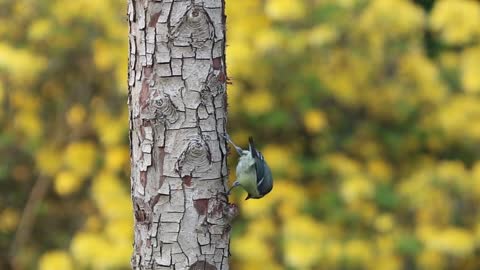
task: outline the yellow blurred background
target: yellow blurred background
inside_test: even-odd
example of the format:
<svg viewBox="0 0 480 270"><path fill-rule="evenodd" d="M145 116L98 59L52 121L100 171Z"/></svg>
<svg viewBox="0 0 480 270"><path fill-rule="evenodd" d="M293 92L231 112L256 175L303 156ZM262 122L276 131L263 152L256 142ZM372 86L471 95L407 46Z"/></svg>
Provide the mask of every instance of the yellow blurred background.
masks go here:
<svg viewBox="0 0 480 270"><path fill-rule="evenodd" d="M228 72L233 84L229 86L229 131L234 141L243 146L252 134L272 167L276 183L273 191L264 199L243 201L245 195L239 190L232 197L239 205L242 215L233 223L231 269L403 270L480 269L480 0L227 0L228 43L227 56ZM126 19L126 0L43 0L0 0L0 225L0 269L8 269L12 251L16 254L14 269L64 270L79 269L129 269L132 238L132 213L129 193L128 112L126 97L128 34ZM229 160L233 169L236 157Z"/></svg>

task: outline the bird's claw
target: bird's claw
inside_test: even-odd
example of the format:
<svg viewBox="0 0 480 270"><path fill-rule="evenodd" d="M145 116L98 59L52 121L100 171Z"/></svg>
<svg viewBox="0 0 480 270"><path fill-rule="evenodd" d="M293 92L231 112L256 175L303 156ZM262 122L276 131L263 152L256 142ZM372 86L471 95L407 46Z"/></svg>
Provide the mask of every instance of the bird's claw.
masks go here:
<svg viewBox="0 0 480 270"><path fill-rule="evenodd" d="M228 133L224 133L223 135L222 133L222 137L229 142L231 141L230 137L229 137Z"/></svg>
<svg viewBox="0 0 480 270"><path fill-rule="evenodd" d="M228 192L220 192L218 193L227 197L230 195L230 192L226 191Z"/></svg>
<svg viewBox="0 0 480 270"><path fill-rule="evenodd" d="M217 199L219 199L224 202L227 203L228 203L229 199L228 198L228 194L225 192L218 192L217 195Z"/></svg>

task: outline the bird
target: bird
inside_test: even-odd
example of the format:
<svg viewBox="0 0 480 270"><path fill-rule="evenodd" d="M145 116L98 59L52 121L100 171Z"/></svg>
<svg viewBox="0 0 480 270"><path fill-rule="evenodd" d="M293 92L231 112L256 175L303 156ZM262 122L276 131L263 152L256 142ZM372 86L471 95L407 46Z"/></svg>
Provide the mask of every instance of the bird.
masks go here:
<svg viewBox="0 0 480 270"><path fill-rule="evenodd" d="M256 149L253 139L250 135L249 140L249 145L248 150L244 150L233 143L227 133L224 137L230 143L231 143L240 157L236 167L236 179L230 189L228 190L227 194L228 196L235 187L241 186L248 194L245 200L252 199L258 199L262 198L270 192L273 188L273 176L270 168L264 158L261 152Z"/></svg>

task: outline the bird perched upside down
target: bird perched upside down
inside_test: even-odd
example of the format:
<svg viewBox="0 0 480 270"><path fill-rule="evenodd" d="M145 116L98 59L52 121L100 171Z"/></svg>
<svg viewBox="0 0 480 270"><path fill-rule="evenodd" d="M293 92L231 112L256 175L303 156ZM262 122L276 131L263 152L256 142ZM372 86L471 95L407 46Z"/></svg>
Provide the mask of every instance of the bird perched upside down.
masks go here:
<svg viewBox="0 0 480 270"><path fill-rule="evenodd" d="M224 138L233 145L240 157L236 169L236 179L231 188L228 190L227 195L229 195L232 189L240 185L248 194L245 200L247 200L251 198L256 199L262 198L272 190L273 186L273 177L270 169L261 153L254 146L253 138L249 136L249 146L248 150L244 150L234 144L231 140L227 134Z"/></svg>

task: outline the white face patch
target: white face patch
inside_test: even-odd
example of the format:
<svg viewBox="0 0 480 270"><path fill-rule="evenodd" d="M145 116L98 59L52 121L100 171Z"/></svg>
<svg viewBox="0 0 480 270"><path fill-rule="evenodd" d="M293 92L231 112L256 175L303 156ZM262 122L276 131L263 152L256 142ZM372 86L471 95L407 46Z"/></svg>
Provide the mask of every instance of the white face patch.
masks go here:
<svg viewBox="0 0 480 270"><path fill-rule="evenodd" d="M254 167L255 161L252 157L250 152L248 151L244 151L245 154L241 156L236 168L236 172L237 178L245 178L246 176L251 177L256 177L255 173L255 169Z"/></svg>
<svg viewBox="0 0 480 270"><path fill-rule="evenodd" d="M249 167L255 163L255 161L252 157L251 153L248 151L243 151L243 155L240 157L239 164L239 166L241 162L242 163L242 167Z"/></svg>

